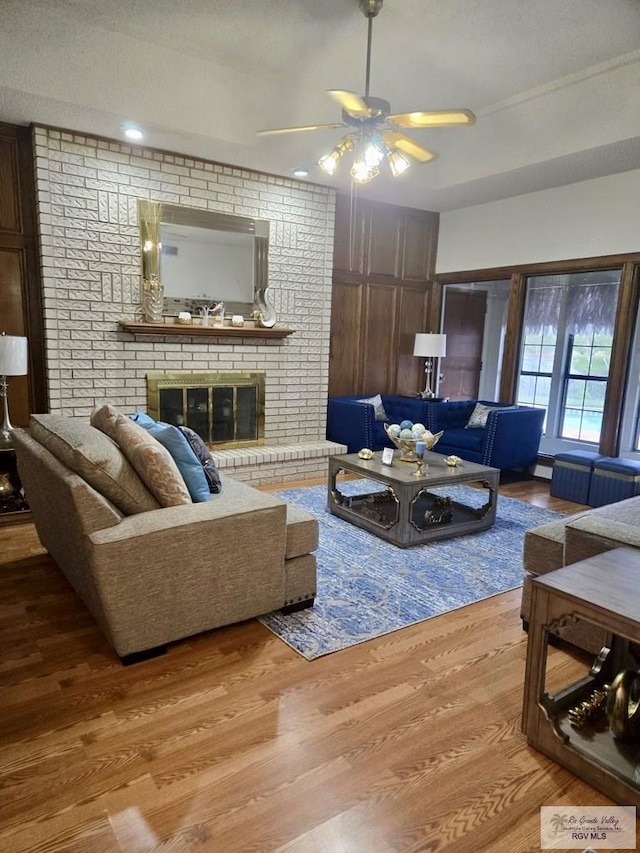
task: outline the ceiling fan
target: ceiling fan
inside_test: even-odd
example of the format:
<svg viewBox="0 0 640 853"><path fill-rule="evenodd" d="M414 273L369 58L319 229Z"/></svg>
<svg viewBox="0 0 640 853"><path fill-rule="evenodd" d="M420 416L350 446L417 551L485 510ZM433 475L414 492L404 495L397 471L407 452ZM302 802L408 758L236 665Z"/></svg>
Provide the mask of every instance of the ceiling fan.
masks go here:
<svg viewBox="0 0 640 853"><path fill-rule="evenodd" d="M367 183L379 174L379 166L385 157L394 176L402 174L413 162L426 163L434 158L435 154L404 133L400 129L445 127L474 124L475 114L467 109L457 109L430 111L420 111L392 114L389 102L384 99L370 96L369 91L373 17L377 16L383 5L383 0L359 0L359 7L368 20L368 35L366 65L365 92L362 96L347 90L329 90L328 94L342 107L342 122L260 130L257 135L274 135L316 130L350 128L349 132L339 140L332 152L322 157L318 163L328 175L334 174L342 157L347 151L354 150L354 160L351 172L352 179L360 183Z"/></svg>

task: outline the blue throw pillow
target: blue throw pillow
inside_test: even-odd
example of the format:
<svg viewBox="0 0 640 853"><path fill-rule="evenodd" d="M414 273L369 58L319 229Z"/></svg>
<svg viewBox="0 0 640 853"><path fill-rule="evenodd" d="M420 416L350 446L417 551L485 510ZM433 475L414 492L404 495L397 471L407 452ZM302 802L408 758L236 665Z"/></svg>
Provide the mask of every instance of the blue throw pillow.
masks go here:
<svg viewBox="0 0 640 853"><path fill-rule="evenodd" d="M221 492L222 484L220 476L214 459L209 449L199 434L189 427L183 426L178 426L178 428L185 437L202 465L208 484L210 492L216 494Z"/></svg>
<svg viewBox="0 0 640 853"><path fill-rule="evenodd" d="M137 412L130 418L146 430L168 450L175 462L183 478L193 502L204 502L210 500L211 495L203 467L186 438L177 427L161 422L157 422L143 412Z"/></svg>

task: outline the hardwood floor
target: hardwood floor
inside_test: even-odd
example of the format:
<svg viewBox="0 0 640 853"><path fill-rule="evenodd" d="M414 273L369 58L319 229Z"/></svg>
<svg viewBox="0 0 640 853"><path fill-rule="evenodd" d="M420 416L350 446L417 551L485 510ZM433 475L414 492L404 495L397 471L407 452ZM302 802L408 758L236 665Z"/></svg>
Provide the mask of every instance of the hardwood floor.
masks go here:
<svg viewBox="0 0 640 853"><path fill-rule="evenodd" d="M382 853L418 851L521 853L539 850L540 805L607 805L608 799L526 745L520 723L526 639L519 621L519 589L308 663L254 620L176 643L165 656L123 669L91 618L40 545L32 524L0 528L0 849L5 853L138 853L158 851L317 853ZM578 505L550 499L546 482L528 481L501 486L501 493L563 511L578 511ZM563 685L586 664L561 649L551 650L552 677Z"/></svg>

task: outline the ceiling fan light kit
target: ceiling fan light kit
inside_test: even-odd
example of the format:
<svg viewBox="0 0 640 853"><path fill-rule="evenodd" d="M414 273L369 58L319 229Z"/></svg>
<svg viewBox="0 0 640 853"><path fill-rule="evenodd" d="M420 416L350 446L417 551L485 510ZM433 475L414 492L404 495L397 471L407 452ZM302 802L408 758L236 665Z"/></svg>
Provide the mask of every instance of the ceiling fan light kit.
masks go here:
<svg viewBox="0 0 640 853"><path fill-rule="evenodd" d="M391 115L389 101L369 95L370 70L373 18L377 16L383 6L383 0L359 0L359 7L368 20L368 33L366 67L365 92L363 96L347 90L329 90L328 94L339 104L342 110L342 123L320 124L257 131L259 135L272 135L314 130L324 130L342 127L351 128L351 132L339 140L331 152L322 156L317 164L331 177L336 173L341 159L348 152L354 150L354 159L350 172L353 182L367 183L380 174L380 166L385 159L393 176L397 177L403 174L414 162L425 163L433 159L435 154L413 139L394 128L431 128L470 125L475 122L475 114L466 108L434 111L416 111Z"/></svg>

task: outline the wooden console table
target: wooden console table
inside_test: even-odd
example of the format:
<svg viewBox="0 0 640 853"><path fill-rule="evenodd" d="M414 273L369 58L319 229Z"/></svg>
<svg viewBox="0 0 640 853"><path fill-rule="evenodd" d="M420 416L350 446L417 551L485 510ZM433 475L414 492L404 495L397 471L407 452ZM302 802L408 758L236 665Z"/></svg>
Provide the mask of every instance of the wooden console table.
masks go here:
<svg viewBox="0 0 640 853"><path fill-rule="evenodd" d="M637 657L630 654L630 644L640 644L640 549L618 548L554 571L533 581L524 696L522 726L530 745L566 768L619 804L640 807L640 741L626 742L614 739L606 726L578 729L571 724L568 715L569 710L588 698L594 690L610 683L618 672L625 668L638 669ZM545 690L547 650L552 629L579 619L601 626L608 632L607 646L584 678L552 695Z"/></svg>

